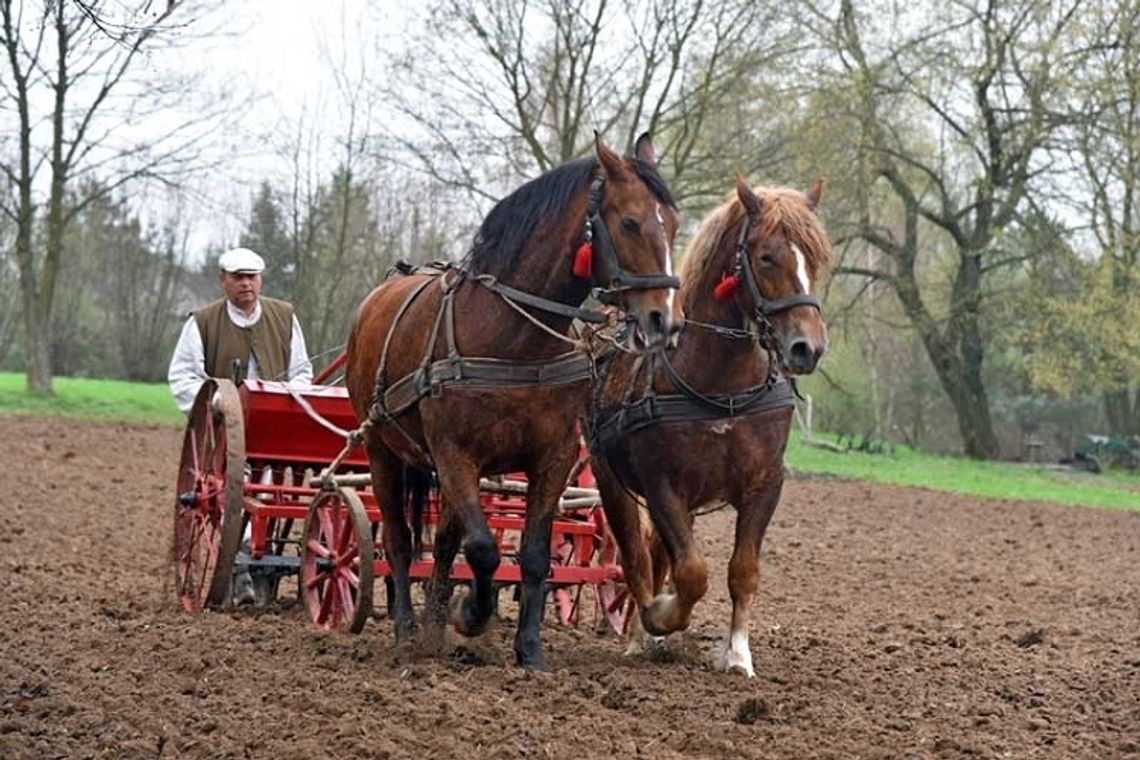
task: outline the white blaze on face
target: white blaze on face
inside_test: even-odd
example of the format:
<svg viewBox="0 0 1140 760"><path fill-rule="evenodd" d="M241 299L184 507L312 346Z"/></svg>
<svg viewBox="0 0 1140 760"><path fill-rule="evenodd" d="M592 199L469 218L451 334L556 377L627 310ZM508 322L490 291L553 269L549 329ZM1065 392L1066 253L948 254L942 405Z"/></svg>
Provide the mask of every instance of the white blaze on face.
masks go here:
<svg viewBox="0 0 1140 760"><path fill-rule="evenodd" d="M803 294L810 293L811 284L808 274L806 262L806 258L801 249L796 245L792 243L791 247L796 256L797 264L797 277L801 285Z"/></svg>
<svg viewBox="0 0 1140 760"><path fill-rule="evenodd" d="M664 249L664 266L665 274L669 276L673 276L673 269L671 247L669 243L661 208L660 203L656 203L655 208L656 217L661 229L662 241L662 245ZM671 289L668 294L667 299L667 303L671 315L672 313L674 304L675 290Z"/></svg>

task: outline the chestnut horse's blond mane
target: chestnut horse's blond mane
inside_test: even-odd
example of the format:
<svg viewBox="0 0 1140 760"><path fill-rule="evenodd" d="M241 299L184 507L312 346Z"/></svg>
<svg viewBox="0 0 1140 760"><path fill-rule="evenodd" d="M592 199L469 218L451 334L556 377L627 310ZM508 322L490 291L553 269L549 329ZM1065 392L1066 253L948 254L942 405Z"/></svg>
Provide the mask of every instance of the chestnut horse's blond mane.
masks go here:
<svg viewBox="0 0 1140 760"><path fill-rule="evenodd" d="M782 233L789 242L798 246L805 256L811 277L815 280L826 273L832 262L832 247L820 222L801 191L784 187L777 188L759 187L753 189L762 202L761 231L766 237ZM745 208L734 191L730 198L703 219L697 232L687 246L682 265L681 278L683 284L695 283L699 280L720 276L718 263L714 259L725 233L739 223L745 214Z"/></svg>

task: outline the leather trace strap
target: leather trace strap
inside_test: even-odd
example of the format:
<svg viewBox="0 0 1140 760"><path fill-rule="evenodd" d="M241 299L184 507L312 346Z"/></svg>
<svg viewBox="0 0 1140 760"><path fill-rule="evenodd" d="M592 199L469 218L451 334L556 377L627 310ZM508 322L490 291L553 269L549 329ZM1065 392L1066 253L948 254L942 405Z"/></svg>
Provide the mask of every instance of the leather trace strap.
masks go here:
<svg viewBox="0 0 1140 760"><path fill-rule="evenodd" d="M590 354L577 348L549 359L533 361L521 361L484 357L465 357L458 352L455 330L455 295L466 280L487 287L508 300L516 300L556 314L597 322L594 312L569 306L531 295L483 277L470 277L462 269L444 264L424 272L428 277L407 295L388 330L376 376L369 417L373 424L391 425L404 435L426 461L431 462L430 454L400 425L397 418L418 404L423 397L439 397L448 386L487 390L524 387L549 387L587 381L595 376L594 362ZM396 328L415 300L432 284L439 285L442 295L419 367L392 383L387 382L388 358ZM447 356L437 359L433 356L442 329L447 349Z"/></svg>

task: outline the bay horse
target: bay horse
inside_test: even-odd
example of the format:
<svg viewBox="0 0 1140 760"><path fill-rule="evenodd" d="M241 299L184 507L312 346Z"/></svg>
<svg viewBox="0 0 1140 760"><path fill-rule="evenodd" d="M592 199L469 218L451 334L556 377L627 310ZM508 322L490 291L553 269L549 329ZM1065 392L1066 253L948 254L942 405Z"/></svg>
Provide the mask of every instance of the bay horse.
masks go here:
<svg viewBox="0 0 1140 760"><path fill-rule="evenodd" d="M693 606L708 591L707 567L692 537L693 517L701 510L724 502L736 508L735 544L728 570L728 584L733 604L731 623L717 667L754 676L748 640L748 610L759 585L759 551L768 523L778 503L783 482L783 456L792 421L794 388L786 373L811 373L827 347L827 333L813 285L831 264L832 248L815 212L823 189L820 179L805 193L787 188L754 190L738 178L735 196L704 218L683 259L681 296L685 325L674 353L643 356L618 355L609 363L595 390L590 419L594 472L610 525L621 551L625 579L640 611L640 622L646 632L659 637L688 627ZM639 520L639 497L647 504L656 543L650 557ZM671 571L673 592L662 594L666 573Z"/></svg>
<svg viewBox="0 0 1140 760"><path fill-rule="evenodd" d="M413 549L403 506L402 464L436 470L441 498L432 576L425 589L423 645L438 649L448 617L459 634L473 637L485 630L496 604L492 580L501 556L480 504L479 476L522 471L527 477L526 513L519 555L522 577L520 607L514 650L519 665L544 668L540 628L549 570L552 521L578 451L577 421L585 407L595 370L593 360L571 334L573 319L604 323L606 315L580 307L595 284L602 300L623 310L635 326L630 342L639 351L671 341L680 326L670 248L679 222L675 203L657 168L653 143L647 134L638 138L632 158L621 158L596 136L593 156L562 165L525 184L497 203L485 218L466 257L457 265L443 265L391 277L370 293L359 308L347 345L346 385L357 416L373 424L364 435L374 493L383 513L382 545L392 569L393 590L389 608L399 646L416 630L407 572ZM461 547L474 576L470 593L452 608L451 567Z"/></svg>

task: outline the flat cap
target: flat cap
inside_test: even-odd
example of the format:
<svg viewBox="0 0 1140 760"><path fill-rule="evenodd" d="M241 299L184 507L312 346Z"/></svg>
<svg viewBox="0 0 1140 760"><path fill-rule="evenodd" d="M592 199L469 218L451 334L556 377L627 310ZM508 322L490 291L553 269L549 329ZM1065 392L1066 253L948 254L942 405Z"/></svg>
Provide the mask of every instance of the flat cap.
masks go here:
<svg viewBox="0 0 1140 760"><path fill-rule="evenodd" d="M219 266L222 271L230 273L261 273L265 267L265 263L262 257L253 251L246 248L234 248L223 253L219 260Z"/></svg>

